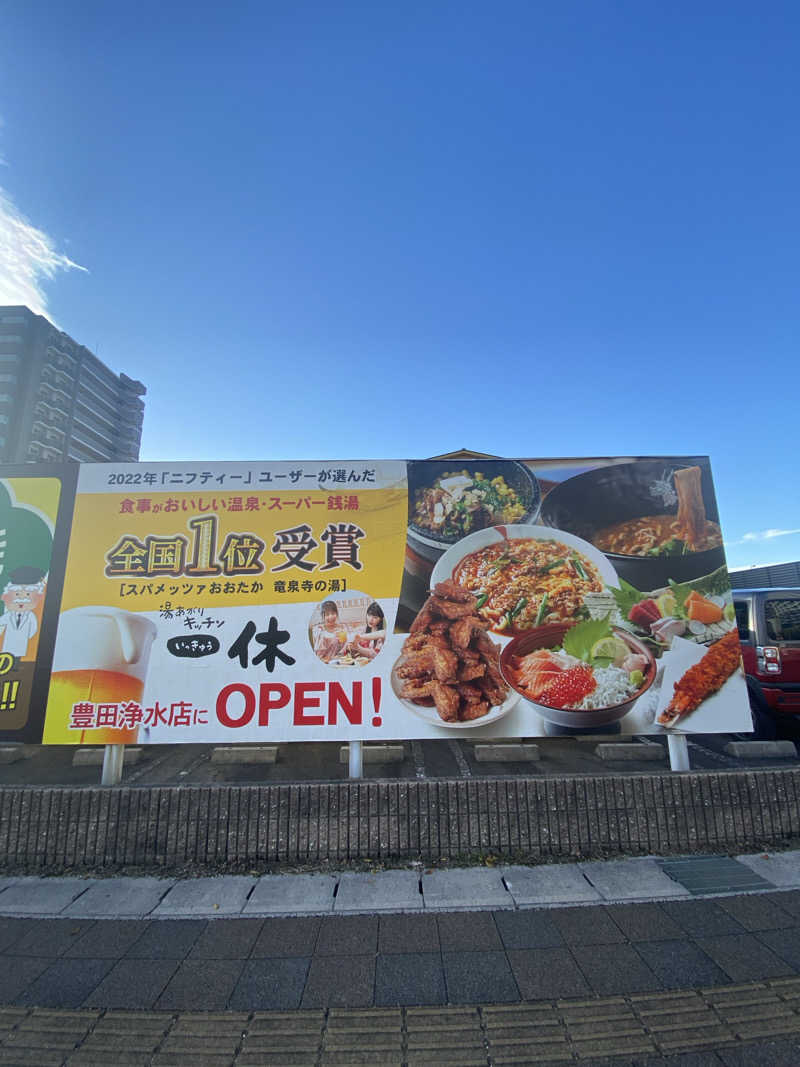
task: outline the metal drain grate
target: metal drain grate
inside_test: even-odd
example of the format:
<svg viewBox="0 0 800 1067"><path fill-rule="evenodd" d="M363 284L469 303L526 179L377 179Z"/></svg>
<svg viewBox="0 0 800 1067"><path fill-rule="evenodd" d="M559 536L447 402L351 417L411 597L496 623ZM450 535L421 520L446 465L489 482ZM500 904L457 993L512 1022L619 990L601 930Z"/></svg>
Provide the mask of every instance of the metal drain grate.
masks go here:
<svg viewBox="0 0 800 1067"><path fill-rule="evenodd" d="M774 890L775 886L761 877L745 865L728 857L689 857L661 861L662 870L672 879L682 885L693 895L729 892L742 892L754 890Z"/></svg>

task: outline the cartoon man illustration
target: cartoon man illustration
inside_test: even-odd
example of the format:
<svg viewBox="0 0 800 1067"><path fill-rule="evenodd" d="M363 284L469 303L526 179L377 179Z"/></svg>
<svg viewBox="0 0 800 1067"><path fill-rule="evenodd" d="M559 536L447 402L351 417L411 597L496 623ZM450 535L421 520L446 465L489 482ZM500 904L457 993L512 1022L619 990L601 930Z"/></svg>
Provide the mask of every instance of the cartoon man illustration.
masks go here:
<svg viewBox="0 0 800 1067"><path fill-rule="evenodd" d="M45 596L45 573L40 568L28 566L17 568L9 574L9 579L0 597L6 609L0 617L0 634L3 638L2 649L20 659L25 659L29 643L38 631L37 611Z"/></svg>

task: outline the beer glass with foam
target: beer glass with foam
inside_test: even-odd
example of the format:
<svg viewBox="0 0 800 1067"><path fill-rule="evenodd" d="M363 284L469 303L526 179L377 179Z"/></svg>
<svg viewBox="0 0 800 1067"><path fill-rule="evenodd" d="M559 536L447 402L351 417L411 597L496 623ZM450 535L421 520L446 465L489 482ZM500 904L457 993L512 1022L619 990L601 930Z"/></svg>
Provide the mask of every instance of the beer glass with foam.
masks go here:
<svg viewBox="0 0 800 1067"><path fill-rule="evenodd" d="M106 726L84 729L69 728L74 705L84 703L106 707L105 718L114 717L114 705L118 708L117 717L121 722L120 711L129 702L141 704L151 647L157 631L153 622L141 615L106 606L76 608L63 612L59 621L43 739L45 743L129 744L137 740L139 726Z"/></svg>

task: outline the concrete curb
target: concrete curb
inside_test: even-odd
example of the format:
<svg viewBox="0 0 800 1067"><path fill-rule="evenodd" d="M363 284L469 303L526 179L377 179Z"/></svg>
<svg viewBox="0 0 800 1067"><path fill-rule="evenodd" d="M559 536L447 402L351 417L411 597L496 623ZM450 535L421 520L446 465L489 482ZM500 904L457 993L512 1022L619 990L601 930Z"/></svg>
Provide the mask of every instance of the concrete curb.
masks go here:
<svg viewBox="0 0 800 1067"><path fill-rule="evenodd" d="M601 777L362 782L234 787L0 788L0 869L57 872L70 868L177 870L187 865L214 870L262 869L264 865L420 858L435 861L490 854L514 860L565 859L607 855L678 854L700 851L754 851L800 838L800 769Z"/></svg>

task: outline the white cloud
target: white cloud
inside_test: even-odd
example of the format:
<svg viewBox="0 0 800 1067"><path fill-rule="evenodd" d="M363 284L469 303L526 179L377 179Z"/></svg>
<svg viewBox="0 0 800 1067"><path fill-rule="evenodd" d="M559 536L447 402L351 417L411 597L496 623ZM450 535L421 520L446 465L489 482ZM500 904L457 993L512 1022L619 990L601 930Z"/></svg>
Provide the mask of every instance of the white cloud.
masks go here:
<svg viewBox="0 0 800 1067"><path fill-rule="evenodd" d="M773 528L758 532L748 532L743 535L743 541L762 541L784 536L798 534L800 533L800 529L778 529Z"/></svg>
<svg viewBox="0 0 800 1067"><path fill-rule="evenodd" d="M800 528L794 529L785 529L772 528L762 531L754 531L745 533L740 540L734 541L726 542L726 547L748 543L768 541L780 537L800 534Z"/></svg>
<svg viewBox="0 0 800 1067"><path fill-rule="evenodd" d="M46 233L36 227L21 213L8 195L0 187L0 305L24 304L37 314L47 315L47 301L43 285L60 271L74 269L82 271L86 269L55 250L52 240Z"/></svg>

